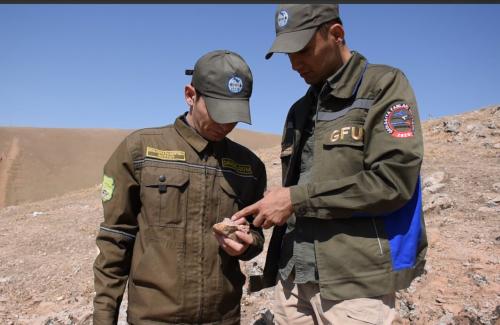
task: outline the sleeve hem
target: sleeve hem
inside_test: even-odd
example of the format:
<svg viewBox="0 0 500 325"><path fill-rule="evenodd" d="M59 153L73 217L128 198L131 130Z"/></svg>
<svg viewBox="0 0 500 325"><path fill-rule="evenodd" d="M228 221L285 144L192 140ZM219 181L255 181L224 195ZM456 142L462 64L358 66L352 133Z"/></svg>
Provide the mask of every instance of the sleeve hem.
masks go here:
<svg viewBox="0 0 500 325"><path fill-rule="evenodd" d="M304 185L296 185L290 187L290 192L292 207L296 216L300 217L305 215L308 209L308 203L309 197L307 188L305 183Z"/></svg>

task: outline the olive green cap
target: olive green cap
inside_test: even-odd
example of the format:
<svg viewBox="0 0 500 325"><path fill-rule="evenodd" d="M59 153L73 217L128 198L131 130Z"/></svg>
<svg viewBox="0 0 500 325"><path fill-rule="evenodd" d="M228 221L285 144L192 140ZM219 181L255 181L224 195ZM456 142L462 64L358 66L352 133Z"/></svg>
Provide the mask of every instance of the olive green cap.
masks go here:
<svg viewBox="0 0 500 325"><path fill-rule="evenodd" d="M192 74L192 84L195 89L203 95L210 117L216 122L221 124L225 123L242 122L251 124L249 101L252 92L253 80L252 74L249 67L241 56L234 52L226 50L216 50L203 55L195 64L194 70L186 70L186 74Z"/></svg>
<svg viewBox="0 0 500 325"><path fill-rule="evenodd" d="M272 46L264 58L269 59L275 53L294 53L303 49L309 42L319 26L334 19L339 18L339 11L338 4L283 4L278 6L275 15L275 23L276 37Z"/></svg>

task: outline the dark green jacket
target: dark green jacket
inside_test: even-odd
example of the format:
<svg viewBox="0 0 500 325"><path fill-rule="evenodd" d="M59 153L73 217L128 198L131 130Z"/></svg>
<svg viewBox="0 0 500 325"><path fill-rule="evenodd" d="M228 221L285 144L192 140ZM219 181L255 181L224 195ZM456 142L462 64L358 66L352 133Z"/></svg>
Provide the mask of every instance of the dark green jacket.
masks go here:
<svg viewBox="0 0 500 325"><path fill-rule="evenodd" d="M413 92L403 72L388 66L367 64L366 59L355 51L350 61L329 79L316 101L311 89L291 107L284 128L281 157L283 174L283 186L290 187L293 208L297 218L296 231L306 233L307 238L313 237L319 277L320 292L323 298L337 300L384 295L409 286L411 280L422 272L427 243L421 205L421 193L419 185L419 174L423 156L423 142L417 106ZM312 104L317 110L314 137L314 156L310 183L298 185L300 158L299 146L306 115ZM275 284L282 238L286 225L273 230L262 283L254 279L251 286L271 286Z"/></svg>
<svg viewBox="0 0 500 325"><path fill-rule="evenodd" d="M114 152L104 168L103 197L104 219L97 237L97 244L100 250L94 266L96 296L94 302L94 324L116 324L121 299L128 279L128 322L135 324L176 324L180 323L213 324L238 324L240 317L240 300L245 277L240 271L239 260L249 260L261 252L263 244L262 230L252 229L255 244L238 258L229 256L220 247L212 232L212 225L232 215L237 211L261 198L266 186L266 176L264 164L249 150L227 138L217 143L209 143L178 117L174 125L136 131L125 139Z"/></svg>

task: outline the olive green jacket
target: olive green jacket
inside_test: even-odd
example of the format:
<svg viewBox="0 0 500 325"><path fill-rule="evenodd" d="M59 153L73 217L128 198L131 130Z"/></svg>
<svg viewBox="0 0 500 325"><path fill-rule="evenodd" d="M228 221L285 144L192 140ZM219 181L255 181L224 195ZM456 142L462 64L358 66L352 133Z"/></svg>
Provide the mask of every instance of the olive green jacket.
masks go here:
<svg viewBox="0 0 500 325"><path fill-rule="evenodd" d="M176 324L180 323L213 324L238 324L240 317L240 300L245 277L240 271L239 260L248 260L262 252L263 240L262 231L252 228L254 243L239 259L228 255L220 247L212 232L212 225L232 215L237 211L261 198L266 186L265 167L258 157L244 147L226 138L218 143L209 143L185 123L182 118L177 118L174 125L137 131L128 136L118 147L104 167L103 195L104 221L101 225L96 241L100 251L94 263L95 286L96 294L94 301L94 324L112 324L117 322L119 307L128 280L128 322L135 324Z"/></svg>
<svg viewBox="0 0 500 325"><path fill-rule="evenodd" d="M421 205L419 176L423 155L423 142L416 101L410 85L402 72L389 66L367 64L366 59L355 51L350 60L334 75L330 77L317 98L311 89L291 107L284 128L281 151L283 186L290 187L292 203L297 220L295 231L306 233L305 238L314 238L314 244L321 296L326 299L337 300L383 295L408 286L413 278L422 272L427 243ZM314 134L314 156L310 182L298 185L300 158L299 146L306 115L312 105L317 109ZM263 286L271 286L275 284L285 225L274 229L268 252L263 279L251 279L251 290L257 290Z"/></svg>

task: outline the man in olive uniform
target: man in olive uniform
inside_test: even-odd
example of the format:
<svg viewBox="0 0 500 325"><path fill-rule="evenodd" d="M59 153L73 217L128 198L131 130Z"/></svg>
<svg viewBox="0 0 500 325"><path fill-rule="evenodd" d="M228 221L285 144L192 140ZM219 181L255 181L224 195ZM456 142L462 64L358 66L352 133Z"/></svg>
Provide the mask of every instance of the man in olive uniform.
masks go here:
<svg viewBox="0 0 500 325"><path fill-rule="evenodd" d="M394 308L394 291L408 287L413 279L423 272L427 243L421 205L419 176L423 155L423 142L416 101L408 81L401 71L390 66L371 64L359 53L350 51L345 42L344 31L336 4L315 4L311 5L280 5L275 14L276 38L266 58L276 52L287 53L292 66L311 88L291 107L284 126L281 155L283 175L283 187L269 190L263 199L234 215L233 220L254 214L253 224L267 228L274 226L263 277L250 279L253 289L275 285L275 320L280 324L388 324L399 319Z"/></svg>
<svg viewBox="0 0 500 325"><path fill-rule="evenodd" d="M248 149L225 137L239 121L250 124L249 100L252 90L252 74L246 63L238 54L228 51L213 51L198 60L193 70L186 70L186 74L192 74L192 84L185 86L185 98L190 110L176 119L173 125L139 130L128 136L118 147L104 167L104 178L102 188L104 219L97 236L97 244L100 250L94 264L95 285L96 295L94 301L94 324L116 324L125 287L128 280L128 322L132 324L238 324L240 319L240 300L245 277L240 271L239 260L249 260L262 252L263 240L262 230L252 227L250 233L236 232L239 241L220 236L214 237L211 226L261 198L266 186L265 167L259 158Z"/></svg>

